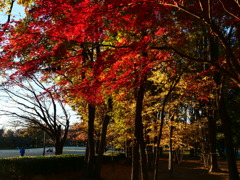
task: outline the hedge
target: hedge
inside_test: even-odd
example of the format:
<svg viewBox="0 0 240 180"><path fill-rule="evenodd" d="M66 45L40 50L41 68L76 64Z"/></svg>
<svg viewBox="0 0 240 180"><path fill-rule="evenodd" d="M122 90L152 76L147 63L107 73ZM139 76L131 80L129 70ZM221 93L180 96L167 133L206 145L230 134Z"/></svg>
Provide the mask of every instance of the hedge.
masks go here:
<svg viewBox="0 0 240 180"><path fill-rule="evenodd" d="M4 158L0 159L0 180L8 180L19 179L23 180L27 179L28 180L32 177L36 176L37 175L45 175L58 174L75 172L79 172L83 170L84 162L84 156L82 155L74 155L66 154L64 155L42 156L31 157L31 156L18 157ZM125 158L124 154L118 154L112 156L108 155L103 157L103 162L101 163L116 163L121 160Z"/></svg>
<svg viewBox="0 0 240 180"><path fill-rule="evenodd" d="M51 174L55 174L67 172L72 172L81 171L83 167L84 161L84 156L82 155L60 155L56 156L49 156L27 157L20 157L4 158L0 159L0 180L4 179L11 179L15 177L28 177L39 174L44 175Z"/></svg>

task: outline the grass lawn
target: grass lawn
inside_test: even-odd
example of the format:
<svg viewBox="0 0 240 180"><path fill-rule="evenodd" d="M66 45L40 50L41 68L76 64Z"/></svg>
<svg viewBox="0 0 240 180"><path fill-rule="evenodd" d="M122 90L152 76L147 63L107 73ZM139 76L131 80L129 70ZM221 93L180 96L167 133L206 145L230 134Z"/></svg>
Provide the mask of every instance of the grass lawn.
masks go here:
<svg viewBox="0 0 240 180"><path fill-rule="evenodd" d="M17 149L14 149L0 150L0 158L7 157L16 157L20 156L20 150L16 148ZM85 152L85 147L64 147L63 152L63 154L84 154ZM33 148L31 149L26 149L25 152L25 156L42 156L43 154L43 148ZM54 155L54 151L53 152L46 152L45 155ZM54 149L53 147L46 147L46 150L50 148L52 148Z"/></svg>

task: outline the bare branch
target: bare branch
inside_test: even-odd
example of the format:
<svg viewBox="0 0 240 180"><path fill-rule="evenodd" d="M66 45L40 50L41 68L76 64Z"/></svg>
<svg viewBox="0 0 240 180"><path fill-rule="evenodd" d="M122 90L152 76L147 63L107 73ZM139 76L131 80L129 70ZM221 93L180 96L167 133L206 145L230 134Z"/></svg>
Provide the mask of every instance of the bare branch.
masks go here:
<svg viewBox="0 0 240 180"><path fill-rule="evenodd" d="M5 115L14 118L14 122L17 118L19 122L24 122L27 124L32 124L48 133L52 139L56 143L61 143L62 148L67 137L69 126L70 117L63 103L60 99L54 99L54 93L44 86L36 77L32 79L28 80L25 84L21 82L16 82L19 91L14 91L14 89L10 89L2 86L2 91L6 94L10 101L15 103L16 105L14 110L8 109L4 109L0 110L2 112L1 115ZM55 144L55 145L57 149L57 145Z"/></svg>
<svg viewBox="0 0 240 180"><path fill-rule="evenodd" d="M237 19L239 19L240 17L235 15L229 11L227 9L222 1L223 0L219 0L219 1L221 4L224 10L230 15ZM239 2L236 3L239 5ZM236 2L237 0L234 1Z"/></svg>

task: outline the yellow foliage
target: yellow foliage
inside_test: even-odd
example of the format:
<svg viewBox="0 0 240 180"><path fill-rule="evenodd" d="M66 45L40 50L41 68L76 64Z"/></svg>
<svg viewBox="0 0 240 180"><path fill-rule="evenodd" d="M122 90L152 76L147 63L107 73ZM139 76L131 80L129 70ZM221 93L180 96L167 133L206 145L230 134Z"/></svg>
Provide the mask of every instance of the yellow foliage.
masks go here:
<svg viewBox="0 0 240 180"><path fill-rule="evenodd" d="M13 2L13 7L15 6L15 2L20 5L22 5L24 7L28 7L33 4L34 0L20 0L16 1L12 0L0 0L0 12L2 12L6 14L7 15L11 15L11 12L10 14L12 4Z"/></svg>
<svg viewBox="0 0 240 180"><path fill-rule="evenodd" d="M35 0L18 0L17 3L25 7L29 7L34 1Z"/></svg>

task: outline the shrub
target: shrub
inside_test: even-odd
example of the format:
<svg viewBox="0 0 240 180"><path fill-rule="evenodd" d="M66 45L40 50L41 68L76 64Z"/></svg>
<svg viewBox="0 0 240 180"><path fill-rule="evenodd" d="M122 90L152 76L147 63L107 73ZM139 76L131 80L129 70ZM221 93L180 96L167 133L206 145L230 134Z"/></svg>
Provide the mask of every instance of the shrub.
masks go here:
<svg viewBox="0 0 240 180"><path fill-rule="evenodd" d="M39 174L43 175L50 174L54 174L68 172L72 172L81 171L83 167L84 160L84 156L80 155L60 155L56 156L49 156L27 157L22 157L6 158L0 159L0 176L1 178L5 177L4 180L11 177L29 177L33 175Z"/></svg>

